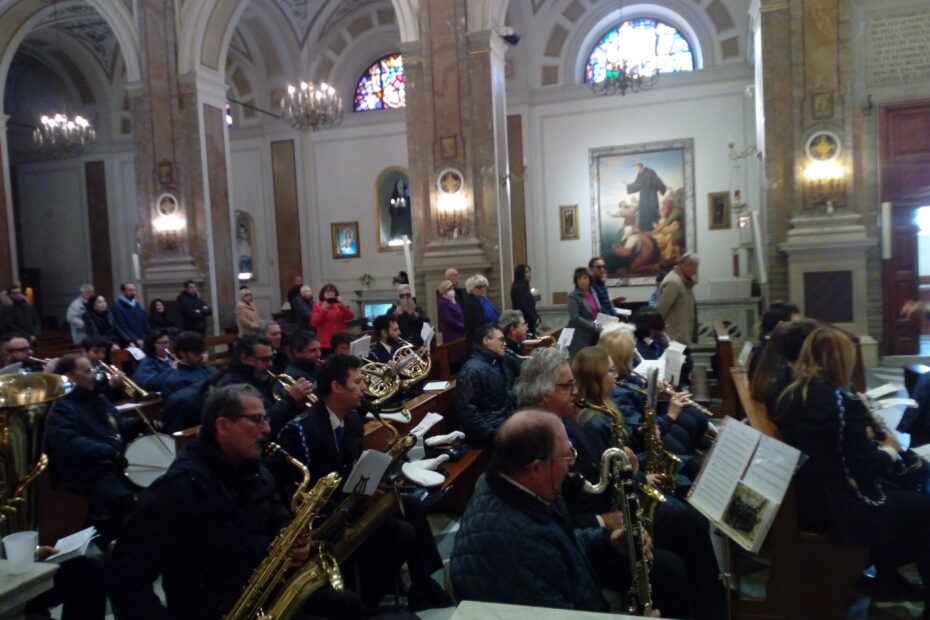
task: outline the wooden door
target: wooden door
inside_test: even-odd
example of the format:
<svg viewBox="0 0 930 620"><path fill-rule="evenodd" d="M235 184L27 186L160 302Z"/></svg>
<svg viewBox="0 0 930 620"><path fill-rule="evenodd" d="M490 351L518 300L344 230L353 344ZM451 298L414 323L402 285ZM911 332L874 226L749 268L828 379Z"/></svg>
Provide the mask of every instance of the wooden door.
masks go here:
<svg viewBox="0 0 930 620"><path fill-rule="evenodd" d="M930 205L930 99L881 105L879 136L880 145L881 201L892 203L891 258L883 261L883 282L882 289L884 328L883 349L886 355L916 354L919 350L919 338L920 322L902 318L899 312L906 300L917 298L918 272L916 210L921 206Z"/></svg>

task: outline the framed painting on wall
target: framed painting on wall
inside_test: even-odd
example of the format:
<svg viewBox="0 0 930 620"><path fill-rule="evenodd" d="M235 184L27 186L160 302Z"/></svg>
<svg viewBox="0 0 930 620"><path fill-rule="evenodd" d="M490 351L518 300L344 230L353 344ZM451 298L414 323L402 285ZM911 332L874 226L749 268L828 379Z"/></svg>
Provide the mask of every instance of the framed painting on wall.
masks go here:
<svg viewBox="0 0 930 620"><path fill-rule="evenodd" d="M360 257L359 237L359 231L358 222L340 222L331 224L331 232L333 259L348 258L356 258Z"/></svg>
<svg viewBox="0 0 930 620"><path fill-rule="evenodd" d="M696 250L695 227L693 140L689 138L666 141L590 149L589 154L594 255L602 256L608 268L608 286L653 285L657 274L671 269L683 253Z"/></svg>
<svg viewBox="0 0 930 620"><path fill-rule="evenodd" d="M731 203L729 190L722 192L713 192L708 194L708 203L709 225L710 230L731 229Z"/></svg>
<svg viewBox="0 0 930 620"><path fill-rule="evenodd" d="M560 240L574 240L580 238L578 227L578 205L561 205L559 208L560 234Z"/></svg>
<svg viewBox="0 0 930 620"><path fill-rule="evenodd" d="M412 241L412 222L411 218L409 178L406 169L399 167L388 167L378 175L374 189L377 239L379 252L401 250L403 246L403 234Z"/></svg>

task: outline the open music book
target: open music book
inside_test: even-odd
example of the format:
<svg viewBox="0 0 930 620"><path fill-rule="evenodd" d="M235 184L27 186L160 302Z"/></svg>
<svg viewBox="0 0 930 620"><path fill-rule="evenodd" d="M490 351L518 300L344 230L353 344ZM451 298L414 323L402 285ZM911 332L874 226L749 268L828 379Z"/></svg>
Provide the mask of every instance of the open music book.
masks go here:
<svg viewBox="0 0 930 620"><path fill-rule="evenodd" d="M46 558L45 562L61 563L73 558L86 555L87 550L92 540L98 536L95 526L91 526L85 529L58 540L53 547L60 552Z"/></svg>
<svg viewBox="0 0 930 620"><path fill-rule="evenodd" d="M727 416L687 497L687 501L708 518L713 524L730 538L748 551L757 552L761 547L782 502L801 455L800 451Z"/></svg>

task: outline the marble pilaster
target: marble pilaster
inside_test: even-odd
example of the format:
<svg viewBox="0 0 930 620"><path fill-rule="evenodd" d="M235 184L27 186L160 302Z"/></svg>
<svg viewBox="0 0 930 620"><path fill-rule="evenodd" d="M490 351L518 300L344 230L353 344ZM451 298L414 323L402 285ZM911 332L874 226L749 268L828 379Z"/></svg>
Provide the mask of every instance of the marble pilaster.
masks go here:
<svg viewBox="0 0 930 620"><path fill-rule="evenodd" d="M16 242L13 223L12 194L10 176L10 168L8 164L7 123L9 116L5 114L0 114L0 281L11 281L17 277L16 254Z"/></svg>

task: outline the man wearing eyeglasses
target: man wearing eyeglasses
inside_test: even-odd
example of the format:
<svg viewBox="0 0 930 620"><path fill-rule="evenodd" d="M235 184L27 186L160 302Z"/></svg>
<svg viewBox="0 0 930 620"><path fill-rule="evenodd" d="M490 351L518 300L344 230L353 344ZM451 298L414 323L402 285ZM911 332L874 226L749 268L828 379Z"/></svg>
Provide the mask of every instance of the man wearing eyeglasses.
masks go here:
<svg viewBox="0 0 930 620"><path fill-rule="evenodd" d="M416 305L412 296L412 290L409 284L400 284L397 288L397 302L389 309L388 314L394 317L397 321L400 332L400 337L418 347L423 344L421 333L424 324L429 322L429 318L421 307Z"/></svg>
<svg viewBox="0 0 930 620"><path fill-rule="evenodd" d="M606 314L616 316L620 316L610 297L606 283L607 271L604 259L600 257L594 257L589 260L588 267L588 271L590 275L591 281L590 287L595 293L600 311Z"/></svg>
<svg viewBox="0 0 930 620"><path fill-rule="evenodd" d="M171 465L168 472L144 491L112 555L109 568L109 593L116 615L127 618L218 618L230 610L254 570L265 557L272 539L292 519L260 457L271 429L261 395L251 386L231 385L214 390L206 400L200 432ZM312 595L300 612L326 617L360 618L363 614L358 597L350 591L336 592L328 584ZM314 555L308 536L300 536L289 551L291 569L298 568ZM160 574L164 587L167 610L151 587Z"/></svg>
<svg viewBox="0 0 930 620"><path fill-rule="evenodd" d="M491 446L498 429L514 410L516 402L514 387L517 378L520 374L520 363L515 357L505 355L506 338L496 325L484 324L475 329L471 355L462 367L457 377L456 396L454 411L458 427L466 433L467 441L472 445Z"/></svg>
<svg viewBox="0 0 930 620"><path fill-rule="evenodd" d="M362 406L365 381L360 369L363 362L356 356L333 354L322 365L317 375L317 403L286 425L277 437L278 443L293 456L306 464L314 481L334 471L341 474L343 481L349 476L364 447L364 419L357 410ZM377 608L383 596L393 589L396 575L405 561L408 565L411 582L407 603L411 611L450 606L451 602L440 586L429 576L443 565L425 515L415 499L403 499L403 513L388 518L375 529L355 554L360 575L362 599L367 608ZM287 495L299 479L293 469L277 464L271 468ZM360 515L347 513L344 518L355 521ZM332 501L337 504L342 499L338 491Z"/></svg>
<svg viewBox="0 0 930 620"><path fill-rule="evenodd" d="M33 349L30 343L26 338L15 333L8 333L0 337L0 353L2 353L2 363L0 363L0 367L4 367L19 363L22 370L26 371L30 370L30 363L29 359L33 354ZM52 359L45 363L41 370L43 372L51 372L58 359Z"/></svg>
<svg viewBox="0 0 930 620"><path fill-rule="evenodd" d="M450 559L450 572L455 591L463 599L602 612L610 610L600 591L602 582L615 575L599 575L593 570L594 561L625 552L625 530L601 528L575 529L570 521L565 503L560 497L562 485L575 459L575 451L558 416L536 409L526 409L513 414L498 430L487 475L471 499L459 525Z"/></svg>
<svg viewBox="0 0 930 620"><path fill-rule="evenodd" d="M287 397L276 399L274 393L274 387L277 382L270 372L274 361L274 353L271 340L255 335L246 335L238 338L235 343L236 357L214 384L218 387L237 384L250 385L261 395L270 420L271 430L273 436L291 419L305 409L306 396L312 391L312 384L304 378L297 379L287 390Z"/></svg>
<svg viewBox="0 0 930 620"><path fill-rule="evenodd" d="M711 545L708 521L689 505L671 496L656 507L654 531L656 546L651 580L655 605L670 617L726 618L725 596ZM566 352L553 348L535 349L532 356L524 362L516 388L520 405L535 407L555 414L562 422L577 457L572 464L571 471L594 485L599 481L602 453L613 444L611 419L599 413L582 423L576 419L578 390ZM624 529L622 514L614 505L610 491L596 496L583 492L578 483L566 486L563 495L575 527L605 527L612 530ZM617 565L616 558L607 557L601 562L592 561L599 574L615 573L630 576L625 562ZM638 458L629 447L624 446L636 477L637 486L648 483L642 473L638 474ZM605 587L618 588L615 582Z"/></svg>

